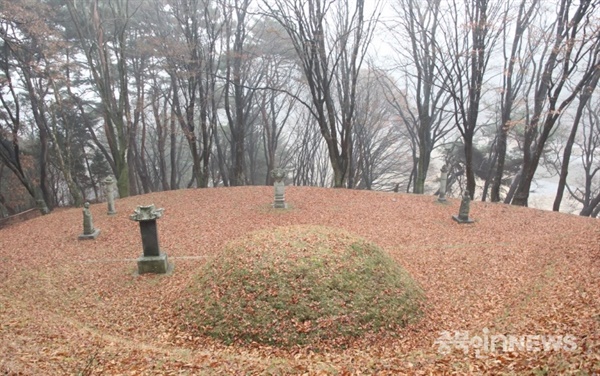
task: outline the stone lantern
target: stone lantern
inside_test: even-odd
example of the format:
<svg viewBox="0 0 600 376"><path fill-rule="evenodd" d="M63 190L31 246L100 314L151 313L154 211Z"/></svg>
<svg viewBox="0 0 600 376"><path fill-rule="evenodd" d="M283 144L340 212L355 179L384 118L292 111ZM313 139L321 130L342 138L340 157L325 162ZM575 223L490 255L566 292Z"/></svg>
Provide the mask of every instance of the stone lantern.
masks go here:
<svg viewBox="0 0 600 376"><path fill-rule="evenodd" d="M447 201L446 197L447 181L448 167L445 165L441 168L440 183L438 201L438 202L442 202L442 203Z"/></svg>
<svg viewBox="0 0 600 376"><path fill-rule="evenodd" d="M276 208L283 208L283 209L287 208L287 204L285 202L285 187L284 180L287 174L286 170L280 168L276 168L271 171L271 175L274 180L274 202L273 207Z"/></svg>
<svg viewBox="0 0 600 376"><path fill-rule="evenodd" d="M108 215L112 215L116 214L114 198L114 185L115 181L112 177L108 176L107 178L102 181L105 191L105 193L107 200L108 209L107 213Z"/></svg>
<svg viewBox="0 0 600 376"><path fill-rule="evenodd" d="M157 209L152 205L145 206L138 206L133 215L129 219L139 222L143 248L143 254L137 261L139 274L150 273L162 274L167 273L169 266L166 254L162 252L159 245L156 220L162 216L164 209Z"/></svg>

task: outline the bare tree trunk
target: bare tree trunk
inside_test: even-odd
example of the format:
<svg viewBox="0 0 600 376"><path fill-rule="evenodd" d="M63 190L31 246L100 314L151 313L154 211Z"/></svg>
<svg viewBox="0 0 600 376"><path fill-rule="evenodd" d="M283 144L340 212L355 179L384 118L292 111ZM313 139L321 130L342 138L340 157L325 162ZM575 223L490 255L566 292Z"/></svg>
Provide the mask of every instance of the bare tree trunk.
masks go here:
<svg viewBox="0 0 600 376"><path fill-rule="evenodd" d="M581 37L582 30L588 30L581 23L587 24L591 19L588 15L593 8L592 1L588 0L579 2L571 19L571 0L561 0L557 17L553 46L544 65L544 69L536 91L534 102L534 112L530 122L527 126L524 145L523 173L512 201L512 205L527 206L531 185L541 158L544 152L546 142L560 116L579 93L583 89L588 85L598 67L598 47L600 43L596 29L596 36ZM579 81L574 85L569 79L577 70ZM586 68L582 70L577 63L585 64L583 58L589 57ZM572 91L565 95L562 90L566 87L573 87ZM559 71L559 77L553 77L555 71ZM562 102L558 103L562 97Z"/></svg>
<svg viewBox="0 0 600 376"><path fill-rule="evenodd" d="M557 192L553 206L553 211L559 211L566 184L572 150L579 124L581 120L584 110L592 95L597 85L600 78L600 68L595 73L588 86L584 89L583 89L579 98L579 102L569 137L564 149L559 181L558 184Z"/></svg>
<svg viewBox="0 0 600 376"><path fill-rule="evenodd" d="M466 33L460 28L461 12L457 4L453 3L449 16L451 23L445 31L449 53L444 69L448 80L445 85L453 100L455 123L462 137L465 157L466 189L473 199L476 187L475 172L473 164L473 140L477 130L484 79L491 53L501 30L492 28L491 20L497 17L501 9L500 2L495 2L491 0L464 0L469 28Z"/></svg>
<svg viewBox="0 0 600 376"><path fill-rule="evenodd" d="M518 60L521 43L523 35L530 22L533 13L540 1L536 0L530 3L529 8L525 8L527 0L523 0L520 5L515 28L510 55L505 57L505 73L503 76L503 87L501 105L501 124L499 128L496 140L496 151L497 161L491 193L491 202L500 202L500 190L504 173L507 147L507 138L509 130L512 128L512 114L516 91L520 85L521 75L516 76L515 65Z"/></svg>
<svg viewBox="0 0 600 376"><path fill-rule="evenodd" d="M82 50L86 57L89 68L93 78L92 82L100 95L104 119L105 132L114 164L112 164L117 180L117 186L120 197L127 197L130 193L130 174L127 159L131 154L129 147L131 120L129 102L127 64L127 49L128 43L126 35L130 18L128 4L118 4L110 3L110 7L103 7L99 5L98 0L91 0L85 4L75 3L69 0L67 4L70 15L78 35ZM111 34L105 32L105 18L110 18L114 27ZM112 41L106 38L112 34Z"/></svg>
<svg viewBox="0 0 600 376"><path fill-rule="evenodd" d="M364 20L364 0L357 0L353 10L344 2L329 3L316 0L275 0L265 4L273 18L284 28L290 38L299 59L299 63L311 93L311 105L305 104L316 121L327 146L331 167L333 171L333 185L338 188L347 187L349 175L351 171L352 149L352 130L355 106L357 80L367 48L372 38L376 19ZM326 29L326 20L330 15L339 22L331 29Z"/></svg>
<svg viewBox="0 0 600 376"><path fill-rule="evenodd" d="M55 115L53 115L53 124L52 129L48 132L54 146L54 151L56 155L58 166L62 173L70 193L73 199L73 203L77 207L83 206L83 198L75 182L71 173L71 169L66 162L57 137L58 132L56 124L57 120ZM57 102L60 113L60 116L65 126L69 123L63 111L64 105L60 96L59 91L54 83L52 81L55 100ZM66 145L62 145L66 150L69 146L68 144L71 140L66 138Z"/></svg>

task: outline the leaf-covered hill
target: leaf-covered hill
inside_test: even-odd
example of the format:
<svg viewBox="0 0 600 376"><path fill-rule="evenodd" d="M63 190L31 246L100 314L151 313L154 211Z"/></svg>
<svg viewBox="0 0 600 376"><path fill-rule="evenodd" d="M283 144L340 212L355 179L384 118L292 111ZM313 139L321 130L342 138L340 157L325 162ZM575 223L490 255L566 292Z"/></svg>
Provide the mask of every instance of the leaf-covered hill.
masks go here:
<svg viewBox="0 0 600 376"><path fill-rule="evenodd" d="M105 204L91 205L95 226L103 231L95 241L77 241L81 228L81 209L69 209L0 229L0 372L6 374L197 374L215 373L328 374L444 372L497 374L532 372L566 373L580 369L600 373L600 224L599 220L498 204L472 203L471 215L476 222L470 225L458 225L450 217L458 212L459 200L451 199L448 205L437 204L435 197L319 188L290 187L285 191L290 210L272 210L273 187L243 187L163 192L117 200L117 216L107 217ZM408 326L395 338L370 335L357 340L349 348L314 351L306 346L284 349L255 344L226 346L210 338L184 331L177 320L176 302L209 257L221 251L229 241L241 239L251 231L291 225L315 225L341 229L377 244L412 276L426 296L421 320ZM470 344L466 352L457 349L442 355L438 341L443 330L451 333L468 331L471 339L488 335L572 335L577 348L544 351L543 344L512 352L475 351L477 343ZM136 206L153 203L166 211L158 223L160 243L174 265L174 274L167 276L135 276L135 259L142 253L138 224L127 219Z"/></svg>
<svg viewBox="0 0 600 376"><path fill-rule="evenodd" d="M192 334L216 338L228 343L256 343L288 347L299 345L309 345L315 348L343 347L357 338L367 335L388 335L395 337L402 334L404 326L419 319L422 293L416 284L397 262L374 244L340 229L306 225L271 228L251 233L230 243L200 268L181 302L179 310L185 330Z"/></svg>

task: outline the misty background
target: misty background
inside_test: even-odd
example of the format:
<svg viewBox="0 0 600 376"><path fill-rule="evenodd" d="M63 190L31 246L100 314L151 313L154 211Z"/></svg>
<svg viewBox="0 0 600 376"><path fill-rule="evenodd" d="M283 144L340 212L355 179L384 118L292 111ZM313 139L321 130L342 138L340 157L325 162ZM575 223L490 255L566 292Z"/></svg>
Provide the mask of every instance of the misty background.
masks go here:
<svg viewBox="0 0 600 376"><path fill-rule="evenodd" d="M0 218L40 205L51 208L104 200L103 179L114 176L119 197L173 189L273 184L270 172L278 166L288 170L287 184L431 194L437 194L441 167L448 166L448 195L457 197L466 189L474 199L547 209L597 217L600 211L600 162L595 152L600 139L600 102L596 89L600 73L600 1L540 0L128 0L16 0L0 3Z"/></svg>

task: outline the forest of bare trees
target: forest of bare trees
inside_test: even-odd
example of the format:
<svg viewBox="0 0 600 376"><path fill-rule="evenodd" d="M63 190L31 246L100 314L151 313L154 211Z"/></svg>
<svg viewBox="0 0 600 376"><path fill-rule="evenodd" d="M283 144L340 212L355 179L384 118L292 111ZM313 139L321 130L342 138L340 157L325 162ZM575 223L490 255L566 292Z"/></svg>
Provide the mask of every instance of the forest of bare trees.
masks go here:
<svg viewBox="0 0 600 376"><path fill-rule="evenodd" d="M600 75L600 0L100 0L16 0L0 2L0 217L17 213L43 202L50 208L104 199L101 181L110 175L116 178L119 197L174 189L273 184L269 172L278 166L288 170L291 184L357 189L398 190L420 194L436 192L440 166L448 165L450 190L457 194L465 189L476 199L525 206L540 175L557 181L552 210L576 207L578 214L597 217L600 209L600 98L596 89Z"/></svg>

